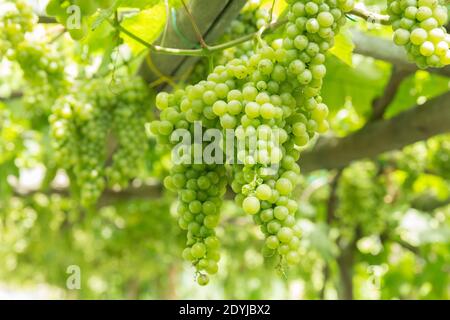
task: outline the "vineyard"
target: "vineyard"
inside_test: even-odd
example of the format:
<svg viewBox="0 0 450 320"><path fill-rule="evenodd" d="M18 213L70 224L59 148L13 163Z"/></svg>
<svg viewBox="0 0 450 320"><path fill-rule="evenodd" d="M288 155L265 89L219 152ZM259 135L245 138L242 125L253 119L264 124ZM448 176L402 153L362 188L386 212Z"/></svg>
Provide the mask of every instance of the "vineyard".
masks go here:
<svg viewBox="0 0 450 320"><path fill-rule="evenodd" d="M450 67L449 2L441 0L0 0L0 291L45 291L44 298L80 299L450 299Z"/></svg>

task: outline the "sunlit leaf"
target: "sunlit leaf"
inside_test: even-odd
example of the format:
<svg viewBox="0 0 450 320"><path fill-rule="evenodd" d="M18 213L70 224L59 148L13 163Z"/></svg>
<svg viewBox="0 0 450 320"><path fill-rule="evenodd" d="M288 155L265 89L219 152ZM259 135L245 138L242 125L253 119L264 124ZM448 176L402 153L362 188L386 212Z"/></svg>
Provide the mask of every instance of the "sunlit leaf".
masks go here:
<svg viewBox="0 0 450 320"><path fill-rule="evenodd" d="M152 43L159 35L164 27L166 19L166 13L164 4L161 3L150 8L142 11L137 14L126 19L122 22L122 26L137 36L146 41ZM126 42L135 54L146 48L143 45L123 34L121 34L121 35Z"/></svg>
<svg viewBox="0 0 450 320"><path fill-rule="evenodd" d="M344 29L336 35L335 40L334 46L330 50L330 52L341 60L348 65L352 67L353 63L352 61L353 51L355 46L352 40L351 33L346 29Z"/></svg>

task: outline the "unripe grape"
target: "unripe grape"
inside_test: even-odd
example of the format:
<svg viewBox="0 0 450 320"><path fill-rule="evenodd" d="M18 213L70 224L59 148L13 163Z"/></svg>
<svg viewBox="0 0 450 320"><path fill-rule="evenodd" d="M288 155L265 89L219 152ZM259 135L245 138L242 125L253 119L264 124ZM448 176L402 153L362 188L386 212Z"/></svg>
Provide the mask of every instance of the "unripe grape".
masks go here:
<svg viewBox="0 0 450 320"><path fill-rule="evenodd" d="M208 276L204 274L200 274L197 279L198 284L202 286L204 286L208 284L209 282L209 278Z"/></svg>
<svg viewBox="0 0 450 320"><path fill-rule="evenodd" d="M260 202L257 197L252 196L248 196L250 197L245 198L242 204L242 207L245 213L253 215L260 211Z"/></svg>
<svg viewBox="0 0 450 320"><path fill-rule="evenodd" d="M394 32L394 36L393 39L395 44L400 45L404 45L408 43L410 39L410 32L404 29L398 29Z"/></svg>

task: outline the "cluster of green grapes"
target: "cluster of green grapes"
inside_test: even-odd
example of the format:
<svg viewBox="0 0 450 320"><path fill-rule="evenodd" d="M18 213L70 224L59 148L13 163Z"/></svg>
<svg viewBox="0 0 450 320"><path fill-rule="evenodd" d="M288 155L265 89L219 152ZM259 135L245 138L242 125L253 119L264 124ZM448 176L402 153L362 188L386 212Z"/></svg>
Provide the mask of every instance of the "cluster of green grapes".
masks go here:
<svg viewBox="0 0 450 320"><path fill-rule="evenodd" d="M249 146L244 149L248 155L243 159L237 158L244 164L235 166L235 173L232 188L237 193L236 202L241 203L245 212L252 215L266 237L264 250L265 255L279 254L288 264L297 264L300 258L298 252L300 234L295 225L295 214L297 210L297 204L292 198L292 192L296 185L300 169L296 162L300 156L299 147L305 146L316 132L325 132L329 127L325 119L329 111L319 94L326 71L324 64L326 51L331 47L334 35L345 22L345 13L351 10L353 3L349 1L309 1L290 1L287 24L284 31L285 39L273 41L271 45L260 48L249 58L246 70L250 76L243 87L241 100L245 106L239 124L236 129L236 136L245 139L257 136L256 152ZM229 121L229 114L225 113L221 118L222 127L227 128ZM242 72L239 65L236 71ZM275 144L271 137L275 137Z"/></svg>
<svg viewBox="0 0 450 320"><path fill-rule="evenodd" d="M450 37L446 31L445 26L448 20L448 15L446 7L441 0L388 0L388 11L394 32L393 40L397 45L404 46L410 60L415 62L420 68L435 67L441 67L450 64Z"/></svg>
<svg viewBox="0 0 450 320"><path fill-rule="evenodd" d="M111 186L119 186L123 188L128 185L128 180L132 177L136 177L140 168L136 165L141 163L147 147L147 137L144 129L146 123L150 118L149 109L145 107L149 104L149 96L146 92L146 86L140 80L136 83L128 82L121 83L121 91L115 98L114 108L112 111L112 127L119 147L113 156L113 162L111 167L107 168L107 174Z"/></svg>
<svg viewBox="0 0 450 320"><path fill-rule="evenodd" d="M184 259L190 262L195 266L198 273L197 281L201 285L205 285L209 282L209 278L207 274L211 275L217 273L218 269L220 243L215 234L215 229L219 223L220 217L219 213L222 203L222 198L226 191L227 180L225 174L225 167L215 164L208 165L204 164L194 164L192 165L180 164L174 166L171 170L170 175L165 180L165 186L169 189L178 192L180 202L177 209L179 216L178 222L181 229L187 231L187 239L186 246L182 255Z"/></svg>
<svg viewBox="0 0 450 320"><path fill-rule="evenodd" d="M2 31L0 35L0 56L4 56L9 57L15 53L17 45L23 42L25 38L25 34L32 31L37 17L34 15L31 7L23 0L18 0L14 2L9 0L0 0L0 6L2 10L0 10L0 27Z"/></svg>
<svg viewBox="0 0 450 320"><path fill-rule="evenodd" d="M51 97L55 98L59 90L64 87L64 59L56 48L40 42L35 39L25 39L25 34L32 31L37 20L29 4L21 0L14 2L1 0L0 5L6 9L0 13L0 28L5 31L0 35L0 55L3 55L10 60L17 62L20 66L23 72L25 80L30 83L33 89L30 95L26 96L32 96L37 92L39 96L29 103L36 107L36 100L44 101L47 97Z"/></svg>
<svg viewBox="0 0 450 320"><path fill-rule="evenodd" d="M24 77L32 87L39 88L39 93L44 96L56 98L57 94L62 91L65 85L65 73L64 66L65 60L56 47L47 45L43 43L35 41L24 41L17 45L16 54L12 57L21 67L24 74Z"/></svg>
<svg viewBox="0 0 450 320"><path fill-rule="evenodd" d="M111 0L50 0L47 5L46 10L47 14L56 18L58 22L64 25L73 39L78 40L84 37L87 33L89 29L88 22L88 18L96 12L100 8L106 9L112 5L113 1Z"/></svg>
<svg viewBox="0 0 450 320"><path fill-rule="evenodd" d="M183 258L192 263L198 272L197 281L200 285L205 285L210 281L208 276L217 273L218 267L220 243L215 234L215 228L218 224L220 219L220 210L222 203L222 198L226 191L227 180L225 167L220 164L194 163L195 148L203 149L203 143L192 143L172 156L176 162L170 170L170 175L165 178L164 183L167 189L177 192L179 199L177 211L179 216L178 223L180 228L187 231L187 238L186 247L183 253ZM195 117L184 104L188 103L185 90L179 89L173 95L163 92L157 95L156 107L161 110L160 119L152 122L151 130L158 138L159 142L173 147L176 143L171 141L170 136L175 129L183 129L193 138ZM212 128L216 125L217 121L212 120L208 123L201 123ZM203 103L198 107L203 109Z"/></svg>
<svg viewBox="0 0 450 320"><path fill-rule="evenodd" d="M146 86L141 79L122 79L119 91L114 93L102 80L93 80L75 86L72 92L59 98L53 107L52 114L49 119L55 152L55 156L59 164L73 174L74 184L78 187L81 203L87 207L96 201L107 184L113 187L125 187L130 179L135 176L144 160L143 156L148 145L145 133L145 123L149 118L148 107L150 99ZM111 160L112 164L107 166ZM112 155L112 159L107 159Z"/></svg>
<svg viewBox="0 0 450 320"><path fill-rule="evenodd" d="M299 1L289 0L288 20L283 33L283 38L272 41L270 45L259 39L259 46L247 57L233 59L224 65L216 66L206 79L173 94L161 93L157 96L156 105L162 110L160 121L153 122L152 131L159 136L161 142L172 146L170 138L174 131L180 129L192 130L193 125L198 122L205 128L216 128L227 134L222 137L222 148L227 145L229 131L237 138L233 150L237 157L227 163L232 165L233 175L231 186L236 195L236 200L247 214L252 215L266 237L264 251L266 256L279 255L282 263L297 264L300 259L299 253L300 233L296 225L295 214L298 206L292 196L300 171L297 161L300 156L300 149L318 132L325 132L328 128L326 117L329 111L319 95L326 70L324 65L326 52L333 44L333 38L345 21L345 14L353 8L353 0L329 0ZM184 192L173 181L174 173L168 180L170 188L178 190L181 198ZM189 217L196 214L188 204ZM196 197L188 197L188 202L195 201ZM194 251L207 255L207 250ZM203 275L198 281L205 284ZM229 149L225 148L227 159Z"/></svg>
<svg viewBox="0 0 450 320"><path fill-rule="evenodd" d="M383 177L379 175L377 166L372 162L358 162L345 169L343 174L339 181L338 190L339 205L336 214L338 220L341 227L340 230L342 236L349 239L353 238L357 227L361 232L361 237L379 234L386 228L386 224L392 217L392 213L395 209L394 205L390 203L385 204L385 197L387 194L386 186L383 180Z"/></svg>
<svg viewBox="0 0 450 320"><path fill-rule="evenodd" d="M0 103L0 166L6 162L12 160L20 151L23 147L23 140L22 135L24 131L23 126L14 119L10 111L4 104ZM6 182L6 178L3 172L1 174L3 180ZM0 190L4 189L3 188L2 183L0 183Z"/></svg>
<svg viewBox="0 0 450 320"><path fill-rule="evenodd" d="M224 35L220 38L220 42L224 42L232 40L238 37L250 34L256 31L269 23L270 15L269 10L263 7L260 0L253 0L246 3L238 17L231 22L229 27L225 30ZM250 40L234 47L228 48L214 55L214 62L219 65L224 65L235 58L249 59L253 52L253 42ZM202 60L196 64L189 77L189 83L196 83L205 78L208 74L208 67Z"/></svg>

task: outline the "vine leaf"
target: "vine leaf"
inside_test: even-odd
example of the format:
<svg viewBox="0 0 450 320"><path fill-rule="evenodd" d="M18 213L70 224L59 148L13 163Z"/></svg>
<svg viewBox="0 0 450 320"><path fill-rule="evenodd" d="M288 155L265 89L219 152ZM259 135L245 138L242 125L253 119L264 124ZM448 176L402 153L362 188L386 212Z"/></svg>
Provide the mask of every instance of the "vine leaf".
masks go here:
<svg viewBox="0 0 450 320"><path fill-rule="evenodd" d="M156 40L164 28L166 20L166 13L164 4L160 3L148 9L142 10L137 14L127 18L122 21L122 26L142 39L150 43ZM126 35L122 34L121 35L126 43L135 54L147 48Z"/></svg>
<svg viewBox="0 0 450 320"><path fill-rule="evenodd" d="M349 66L353 66L352 58L353 56L353 51L355 46L352 40L351 34L348 29L344 29L335 36L335 42L334 46L330 50L330 52Z"/></svg>

